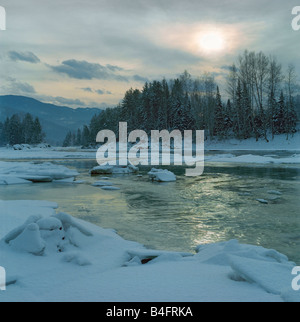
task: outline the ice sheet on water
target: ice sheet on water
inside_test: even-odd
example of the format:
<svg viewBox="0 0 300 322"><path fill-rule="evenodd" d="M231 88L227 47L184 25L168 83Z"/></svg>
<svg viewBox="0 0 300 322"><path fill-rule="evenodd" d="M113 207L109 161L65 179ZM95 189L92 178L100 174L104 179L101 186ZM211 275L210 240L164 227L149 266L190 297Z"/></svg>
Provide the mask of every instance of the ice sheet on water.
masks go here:
<svg viewBox="0 0 300 322"><path fill-rule="evenodd" d="M49 182L57 180L63 180L74 181L74 178L78 176L79 173L64 166L58 165L53 164L49 162L42 163L24 162L0 162L0 184L18 184L34 182Z"/></svg>
<svg viewBox="0 0 300 322"><path fill-rule="evenodd" d="M149 178L154 181L161 182L171 182L176 181L176 177L175 174L168 170L164 169L160 169L152 168L150 172L148 172Z"/></svg>

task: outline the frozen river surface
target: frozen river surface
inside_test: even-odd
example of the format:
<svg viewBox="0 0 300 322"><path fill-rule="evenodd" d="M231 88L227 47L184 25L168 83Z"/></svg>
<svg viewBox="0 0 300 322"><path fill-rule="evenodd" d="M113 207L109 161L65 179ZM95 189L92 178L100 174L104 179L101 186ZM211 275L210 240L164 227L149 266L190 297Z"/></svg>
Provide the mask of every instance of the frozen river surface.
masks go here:
<svg viewBox="0 0 300 322"><path fill-rule="evenodd" d="M136 241L155 249L193 252L196 245L236 239L243 243L251 244L276 249L300 265L300 212L299 165L261 165L215 162L206 164L204 174L199 177L185 177L185 168L175 167L167 167L177 175L177 181L168 183L155 183L150 181L147 174L149 167L140 167L140 177L135 174L127 175L113 175L108 179L112 184L121 189L116 191L106 191L91 185L97 181L101 180L101 176L89 176L89 170L97 164L93 160L51 160L51 162L64 165L79 172L78 180L84 180L83 184L45 183L25 185L0 186L0 195L2 200L46 200L58 203L59 210L106 228L114 228L124 239ZM257 199L265 200L269 203L260 203Z"/></svg>

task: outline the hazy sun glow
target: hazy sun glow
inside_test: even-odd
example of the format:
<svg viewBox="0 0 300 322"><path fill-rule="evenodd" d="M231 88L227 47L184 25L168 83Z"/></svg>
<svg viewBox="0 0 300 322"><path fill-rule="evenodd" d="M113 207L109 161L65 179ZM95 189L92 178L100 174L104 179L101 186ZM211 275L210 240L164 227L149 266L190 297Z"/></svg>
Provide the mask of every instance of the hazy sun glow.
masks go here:
<svg viewBox="0 0 300 322"><path fill-rule="evenodd" d="M209 53L218 52L224 49L225 47L225 41L224 37L221 32L213 31L204 34L200 36L199 41L200 48L204 51Z"/></svg>

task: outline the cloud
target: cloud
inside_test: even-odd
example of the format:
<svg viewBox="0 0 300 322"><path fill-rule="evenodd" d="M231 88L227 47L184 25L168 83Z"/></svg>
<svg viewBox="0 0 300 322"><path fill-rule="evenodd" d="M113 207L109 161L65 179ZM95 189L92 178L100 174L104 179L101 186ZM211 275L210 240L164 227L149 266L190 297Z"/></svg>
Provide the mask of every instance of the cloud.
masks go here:
<svg viewBox="0 0 300 322"><path fill-rule="evenodd" d="M100 89L94 91L96 92L96 93L100 95L106 95L104 94L111 95L112 93L112 92Z"/></svg>
<svg viewBox="0 0 300 322"><path fill-rule="evenodd" d="M36 92L34 87L28 83L24 82L21 82L13 78L8 78L8 82L6 85L2 86L2 90L5 94L22 95L35 94Z"/></svg>
<svg viewBox="0 0 300 322"><path fill-rule="evenodd" d="M78 99L67 98L59 96L55 96L40 94L35 94L37 95L32 95L32 97L40 101L47 103L53 104L59 106L65 106L73 108L83 107L87 107L87 104L84 102Z"/></svg>
<svg viewBox="0 0 300 322"><path fill-rule="evenodd" d="M22 61L32 63L39 63L40 61L40 60L36 55L31 52L24 52L10 51L8 54L9 58L14 61Z"/></svg>
<svg viewBox="0 0 300 322"><path fill-rule="evenodd" d="M90 87L84 87L86 88L81 88L81 90L82 90L89 93L95 93L99 95L112 95L112 92L110 91L108 91L104 89L97 89L95 90Z"/></svg>
<svg viewBox="0 0 300 322"><path fill-rule="evenodd" d="M61 65L55 66L48 65L52 70L56 72L65 74L71 78L92 80L93 79L110 80L123 81L128 82L128 79L124 76L115 73L116 69L121 67L114 66L108 65L111 67L103 66L97 63L92 63L85 61L80 61L73 59L70 60L62 61Z"/></svg>
<svg viewBox="0 0 300 322"><path fill-rule="evenodd" d="M107 64L106 67L112 71L114 72L119 71L123 71L124 69L118 66Z"/></svg>
<svg viewBox="0 0 300 322"><path fill-rule="evenodd" d="M56 104L71 105L81 106L85 106L86 104L78 99L70 99L62 97L58 97L60 96L56 97L53 97L54 102L56 102Z"/></svg>
<svg viewBox="0 0 300 322"><path fill-rule="evenodd" d="M89 87L85 87L87 88L82 88L80 89L86 92L93 92L93 90Z"/></svg>
<svg viewBox="0 0 300 322"><path fill-rule="evenodd" d="M135 75L132 77L134 81L145 83L150 81L149 80L148 78L137 75Z"/></svg>

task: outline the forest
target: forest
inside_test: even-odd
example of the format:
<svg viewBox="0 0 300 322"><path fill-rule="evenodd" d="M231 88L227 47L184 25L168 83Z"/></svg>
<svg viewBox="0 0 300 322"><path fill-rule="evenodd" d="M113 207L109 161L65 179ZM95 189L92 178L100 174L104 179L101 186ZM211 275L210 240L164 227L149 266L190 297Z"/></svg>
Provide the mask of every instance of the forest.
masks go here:
<svg viewBox="0 0 300 322"><path fill-rule="evenodd" d="M287 139L296 132L297 113L295 99L299 89L295 67L290 64L284 71L281 63L274 57L268 56L263 53L250 52L246 50L243 54L238 57L237 63L227 66L226 81L223 90L224 100L220 92L220 88L215 79L215 75L211 73L204 73L198 77L193 77L186 71L176 79L146 82L142 89L129 89L120 104L113 108L108 108L92 118L90 124L86 125L75 134L70 132L67 136L64 145L80 144L84 146L95 143L96 136L99 131L105 129L112 130L118 136L118 122L128 122L128 132L137 129L143 130L149 134L151 130L166 130L171 131L175 129L183 130L205 130L206 139L211 138L223 139L230 138L245 139L253 137L257 139L262 138L267 141L279 134L286 134Z"/></svg>
<svg viewBox="0 0 300 322"><path fill-rule="evenodd" d="M42 127L38 118L34 118L29 112L23 117L15 113L12 117L8 117L4 123L0 123L0 145L8 144L12 145L19 144L38 144L43 142L45 135L43 132Z"/></svg>

